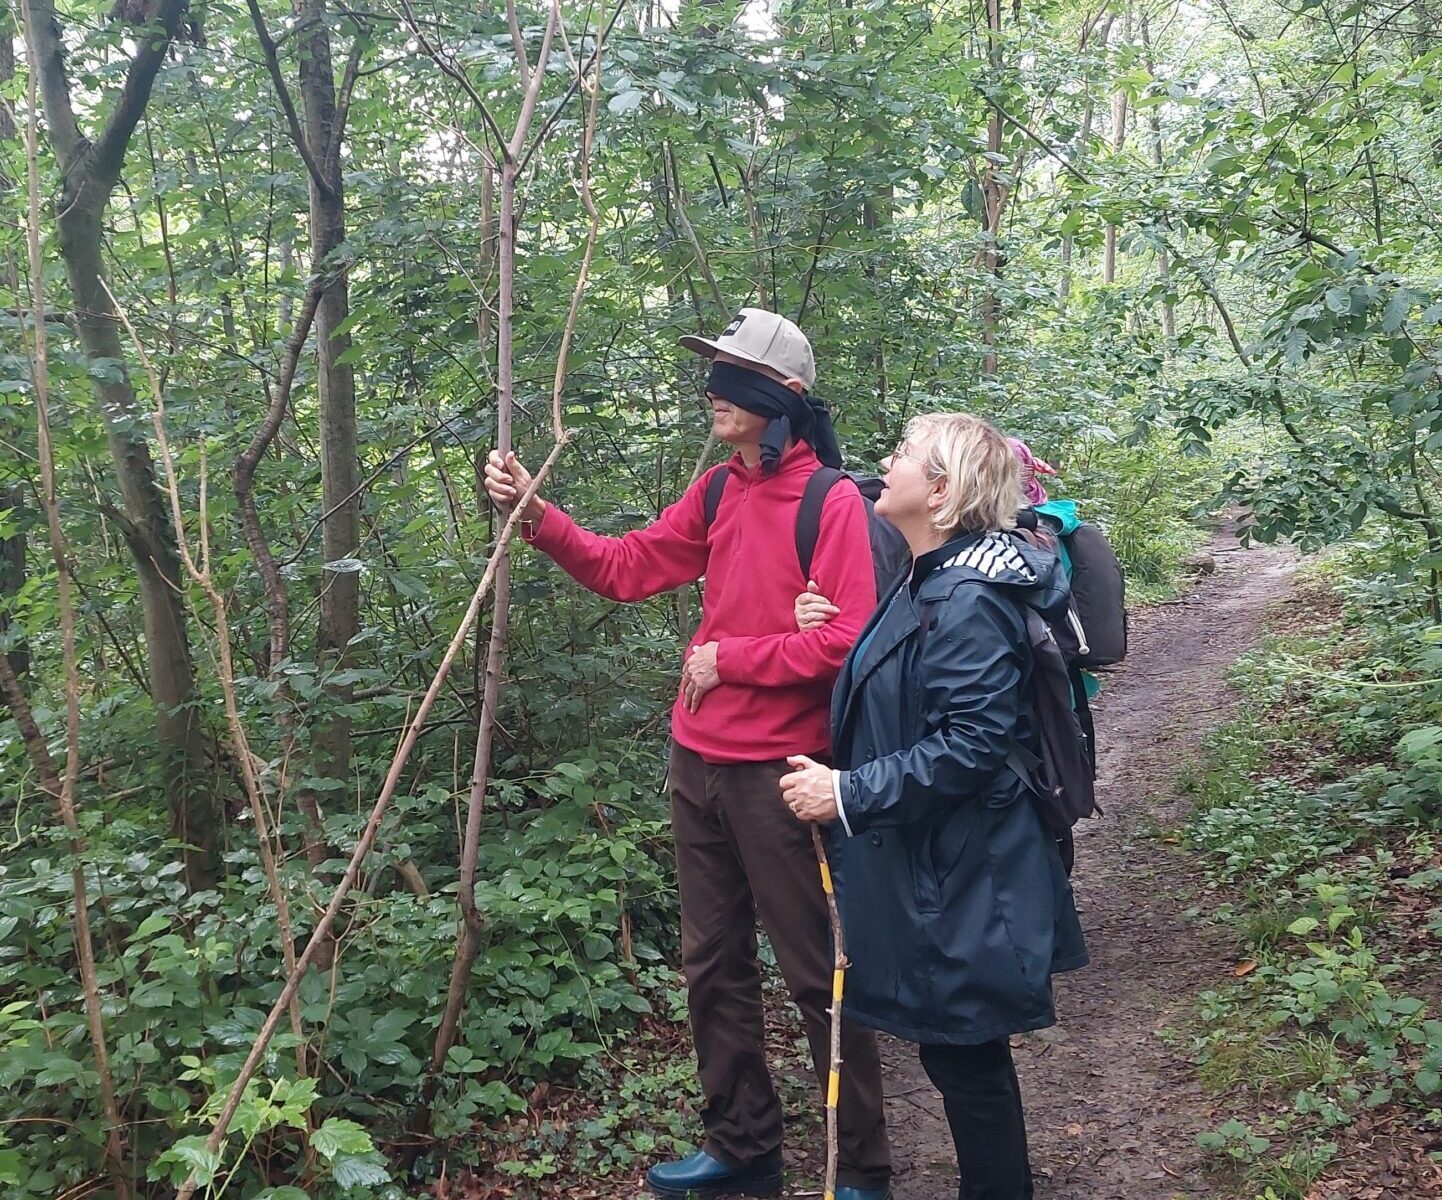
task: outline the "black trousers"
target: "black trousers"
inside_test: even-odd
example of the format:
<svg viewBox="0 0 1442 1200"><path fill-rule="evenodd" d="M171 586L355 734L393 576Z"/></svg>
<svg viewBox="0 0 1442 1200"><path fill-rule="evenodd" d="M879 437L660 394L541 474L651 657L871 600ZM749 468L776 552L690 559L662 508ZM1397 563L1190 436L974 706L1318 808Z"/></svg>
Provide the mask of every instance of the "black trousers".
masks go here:
<svg viewBox="0 0 1442 1200"><path fill-rule="evenodd" d="M1032 1200L1034 1193L1027 1146L1021 1093L1007 1037L976 1045L920 1045L920 1061L926 1073L941 1094L957 1154L960 1177L959 1200Z"/></svg>

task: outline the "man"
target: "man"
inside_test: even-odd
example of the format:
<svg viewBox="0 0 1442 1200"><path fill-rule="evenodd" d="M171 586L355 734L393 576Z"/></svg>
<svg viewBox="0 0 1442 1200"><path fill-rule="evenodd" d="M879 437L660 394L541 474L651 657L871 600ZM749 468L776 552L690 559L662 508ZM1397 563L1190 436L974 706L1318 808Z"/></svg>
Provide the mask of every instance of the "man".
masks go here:
<svg viewBox="0 0 1442 1200"><path fill-rule="evenodd" d="M827 910L809 832L780 803L779 781L791 755L829 755L829 697L837 672L876 601L866 513L855 485L843 478L826 494L810 578L840 611L817 629L797 629L793 600L807 585L796 550L796 525L804 484L821 465L841 466L828 410L808 394L816 381L812 349L797 325L773 313L747 307L715 340L683 337L682 346L713 359L707 386L715 434L737 451L728 462L707 472L650 527L613 539L586 532L554 505L536 497L523 515L522 535L585 586L615 601L637 601L706 577L701 624L685 658L672 719L673 747L668 771L682 915L682 954L704 1103L705 1142L698 1154L651 1168L646 1183L657 1196L672 1198L776 1194L782 1182L782 1111L767 1069L755 922L758 914L804 1023L819 1080L829 1069L828 1018L832 971ZM837 1200L886 1200L890 1174L878 1053L871 1033L851 1025L843 1029ZM485 486L497 505L513 504L532 478L516 459L491 452ZM713 518L708 521L707 492L717 471L727 474Z"/></svg>

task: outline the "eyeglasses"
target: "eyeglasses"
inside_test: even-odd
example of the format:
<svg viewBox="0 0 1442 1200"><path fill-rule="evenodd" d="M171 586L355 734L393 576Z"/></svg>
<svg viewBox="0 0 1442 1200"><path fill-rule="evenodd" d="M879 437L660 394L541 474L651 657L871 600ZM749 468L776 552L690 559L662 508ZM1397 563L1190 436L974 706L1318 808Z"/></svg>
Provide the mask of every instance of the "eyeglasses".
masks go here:
<svg viewBox="0 0 1442 1200"><path fill-rule="evenodd" d="M885 469L889 469L891 463L898 459L906 459L921 467L925 471L929 470L929 464L923 459L910 452L907 447L907 443L903 441L896 446L891 453L881 460L881 466Z"/></svg>

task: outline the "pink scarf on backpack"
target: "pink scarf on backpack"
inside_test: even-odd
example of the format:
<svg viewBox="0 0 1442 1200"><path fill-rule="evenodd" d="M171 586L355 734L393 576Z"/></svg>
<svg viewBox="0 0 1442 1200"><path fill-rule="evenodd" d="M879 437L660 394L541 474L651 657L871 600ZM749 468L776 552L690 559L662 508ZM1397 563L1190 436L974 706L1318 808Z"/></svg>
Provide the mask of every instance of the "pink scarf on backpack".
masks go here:
<svg viewBox="0 0 1442 1200"><path fill-rule="evenodd" d="M1009 436L1008 440L1016 454L1021 465L1023 491L1028 504L1034 506L1047 502L1048 494L1038 478L1039 475L1055 475L1059 473L1050 464L1034 455L1027 443L1018 438Z"/></svg>

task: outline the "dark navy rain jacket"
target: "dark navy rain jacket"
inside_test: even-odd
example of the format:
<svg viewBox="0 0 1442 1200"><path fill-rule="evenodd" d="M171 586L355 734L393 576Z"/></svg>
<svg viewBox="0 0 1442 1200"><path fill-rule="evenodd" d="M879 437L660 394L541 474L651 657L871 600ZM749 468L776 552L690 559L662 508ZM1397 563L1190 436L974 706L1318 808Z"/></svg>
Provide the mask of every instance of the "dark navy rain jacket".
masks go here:
<svg viewBox="0 0 1442 1200"><path fill-rule="evenodd" d="M877 610L845 664L833 696L832 729L843 819L831 827L839 900L851 969L846 982L845 1014L860 1023L917 1043L973 1044L1055 1023L1050 976L1086 965L1087 955L1071 891L1054 841L1044 832L1025 784L1005 763L1012 741L1035 748L1030 689L1032 659L1020 603L1049 615L1064 613L1068 583L1056 557L1004 534L972 534L960 536L918 560L912 575Z"/></svg>

